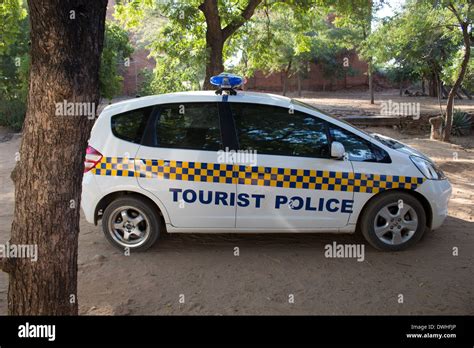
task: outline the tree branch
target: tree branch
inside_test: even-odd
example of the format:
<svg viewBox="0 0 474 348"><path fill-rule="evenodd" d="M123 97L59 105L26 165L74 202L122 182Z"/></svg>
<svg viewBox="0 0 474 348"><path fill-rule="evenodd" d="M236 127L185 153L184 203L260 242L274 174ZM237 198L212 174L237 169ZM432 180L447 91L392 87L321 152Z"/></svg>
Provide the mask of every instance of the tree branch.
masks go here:
<svg viewBox="0 0 474 348"><path fill-rule="evenodd" d="M229 37L248 20L252 17L256 8L262 1L263 0L249 0L249 2L245 9L240 13L239 19L235 20L230 23L224 28L222 30L223 37L224 41Z"/></svg>
<svg viewBox="0 0 474 348"><path fill-rule="evenodd" d="M464 22L457 11L452 3L453 2L450 2L447 7L448 7L448 8L456 17L461 26Z"/></svg>

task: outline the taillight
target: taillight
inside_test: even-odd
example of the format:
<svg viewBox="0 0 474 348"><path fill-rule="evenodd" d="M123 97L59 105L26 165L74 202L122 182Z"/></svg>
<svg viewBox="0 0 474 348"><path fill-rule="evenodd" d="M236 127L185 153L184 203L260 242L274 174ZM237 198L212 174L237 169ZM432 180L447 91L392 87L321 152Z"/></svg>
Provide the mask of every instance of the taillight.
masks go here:
<svg viewBox="0 0 474 348"><path fill-rule="evenodd" d="M103 156L102 154L92 147L88 146L86 150L86 154L84 164L84 173L86 173L95 167L101 160Z"/></svg>

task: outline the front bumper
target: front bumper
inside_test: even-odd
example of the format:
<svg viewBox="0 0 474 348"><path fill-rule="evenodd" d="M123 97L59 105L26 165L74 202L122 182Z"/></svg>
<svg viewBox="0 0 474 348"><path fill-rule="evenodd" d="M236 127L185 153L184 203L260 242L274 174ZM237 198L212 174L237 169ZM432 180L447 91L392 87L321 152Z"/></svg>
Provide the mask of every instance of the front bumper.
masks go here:
<svg viewBox="0 0 474 348"><path fill-rule="evenodd" d="M448 214L448 206L449 200L451 196L452 190L452 186L446 178L445 180L426 180L420 187L417 191L421 193L428 201L431 207L432 214L431 229L434 230L438 228L442 225Z"/></svg>

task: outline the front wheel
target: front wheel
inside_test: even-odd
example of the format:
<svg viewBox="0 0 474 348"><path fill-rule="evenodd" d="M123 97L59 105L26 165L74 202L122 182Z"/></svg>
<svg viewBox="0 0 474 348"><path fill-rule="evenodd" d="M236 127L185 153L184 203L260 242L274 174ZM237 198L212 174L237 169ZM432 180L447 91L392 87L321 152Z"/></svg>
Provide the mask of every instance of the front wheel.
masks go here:
<svg viewBox="0 0 474 348"><path fill-rule="evenodd" d="M143 251L151 247L156 241L160 232L160 219L156 209L138 198L132 197L123 197L117 199L107 206L104 212L102 220L102 228L105 236L112 245L122 250L128 248L132 251Z"/></svg>
<svg viewBox="0 0 474 348"><path fill-rule="evenodd" d="M426 228L426 215L423 206L416 198L409 194L402 192L394 191L396 192L386 192L373 199L364 210L360 225L361 231L365 238L371 245L380 250L389 251L397 251L405 249L414 244L421 239Z"/></svg>

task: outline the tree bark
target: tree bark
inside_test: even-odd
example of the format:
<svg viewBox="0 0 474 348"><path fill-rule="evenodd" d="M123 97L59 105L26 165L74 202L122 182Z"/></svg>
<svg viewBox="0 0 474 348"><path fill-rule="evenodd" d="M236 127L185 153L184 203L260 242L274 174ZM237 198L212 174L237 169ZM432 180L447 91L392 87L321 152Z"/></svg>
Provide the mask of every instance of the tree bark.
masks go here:
<svg viewBox="0 0 474 348"><path fill-rule="evenodd" d="M207 43L207 48L209 59L208 63L206 66L206 75L204 83L204 90L214 89L210 83L210 78L223 72L224 71L223 58L223 43L222 39L213 40L207 40L208 44Z"/></svg>
<svg viewBox="0 0 474 348"><path fill-rule="evenodd" d="M287 92L288 84L289 74L292 64L292 60L291 57L286 68L284 71L284 74L283 79L284 77L283 84L283 96L286 96Z"/></svg>
<svg viewBox="0 0 474 348"><path fill-rule="evenodd" d="M453 113L454 103L454 97L457 90L461 84L465 75L470 57L470 38L468 30L469 24L466 22L461 21L457 14L454 12L460 21L460 23L463 35L464 48L465 50L463 59L461 65L461 69L457 78L448 95L446 111L445 125L443 129L442 136L442 140L445 142L449 142L451 134Z"/></svg>
<svg viewBox="0 0 474 348"><path fill-rule="evenodd" d="M369 59L368 70L368 80L369 86L370 100L370 104L374 104L374 90L373 81L372 62L372 58Z"/></svg>
<svg viewBox="0 0 474 348"><path fill-rule="evenodd" d="M438 72L434 70L433 70L431 74L431 76L429 80L429 96L432 97L438 97L440 89L439 83Z"/></svg>
<svg viewBox="0 0 474 348"><path fill-rule="evenodd" d="M301 97L302 95L301 74L301 73L299 70L297 73L297 89L298 97Z"/></svg>
<svg viewBox="0 0 474 348"><path fill-rule="evenodd" d="M205 0L198 8L204 13L206 21L206 47L208 59L206 66L206 75L203 86L204 90L212 89L210 82L211 77L224 71L223 62L223 48L224 40L221 25L221 20L219 14L217 0Z"/></svg>
<svg viewBox="0 0 474 348"><path fill-rule="evenodd" d="M223 48L226 40L232 35L248 20L252 17L256 8L263 0L249 0L248 4L242 11L238 19L234 20L225 27L221 29L221 19L219 13L218 4L218 0L204 0L199 7L205 16L207 28L206 29L206 44L208 59L206 65L206 74L203 87L206 90L214 89L210 82L211 77L224 71L223 58Z"/></svg>
<svg viewBox="0 0 474 348"><path fill-rule="evenodd" d="M20 160L12 173L15 189L15 209L11 232L10 244L38 245L38 259L35 263L29 259L7 259L5 268L9 274L8 311L10 315L76 315L78 311L77 292L77 263L80 205L82 187L83 163L87 142L93 122L84 111L71 116L60 116L57 111L57 103L85 103L96 108L99 100L99 81L98 74L103 41L107 0L28 0L31 31L31 62L27 111L20 150Z"/></svg>

